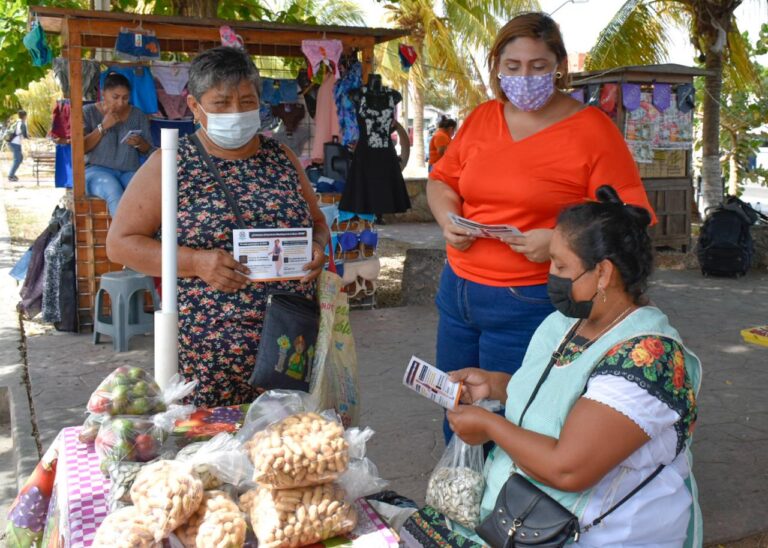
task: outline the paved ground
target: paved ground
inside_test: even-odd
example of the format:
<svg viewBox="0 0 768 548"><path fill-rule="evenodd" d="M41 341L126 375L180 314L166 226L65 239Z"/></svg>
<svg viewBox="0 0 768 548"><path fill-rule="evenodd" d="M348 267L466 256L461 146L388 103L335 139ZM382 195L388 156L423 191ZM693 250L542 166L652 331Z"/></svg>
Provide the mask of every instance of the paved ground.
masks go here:
<svg viewBox="0 0 768 548"><path fill-rule="evenodd" d="M688 344L704 362L704 387L700 400L700 421L694 442L695 470L700 488L708 543L741 538L768 529L768 472L764 464L768 448L768 399L764 395L768 381L768 348L744 344L738 334L741 328L768 322L765 306L768 289L768 273L753 273L740 280L704 279L696 271L660 271L653 280L652 299L668 313ZM364 411L361 422L377 430L369 451L384 477L390 480L394 489L422 502L427 477L442 450L439 409L401 386L401 374L411 354L433 360L436 317L433 307L403 307L352 312L352 325L358 348ZM55 333L28 335L27 349L34 408L43 447L47 446L60 428L82 421L85 401L101 379L114 368L123 364L151 367L152 337L133 338L129 353L113 354L110 343L93 346L90 336ZM0 301L2 311L0 329L0 374L11 369L19 339L7 307L12 305L10 297ZM417 240L420 245L432 245L441 238L434 227L394 225L384 227L385 236ZM4 271L0 269L0 286L6 296L15 291ZM0 229L0 246L6 243Z"/></svg>

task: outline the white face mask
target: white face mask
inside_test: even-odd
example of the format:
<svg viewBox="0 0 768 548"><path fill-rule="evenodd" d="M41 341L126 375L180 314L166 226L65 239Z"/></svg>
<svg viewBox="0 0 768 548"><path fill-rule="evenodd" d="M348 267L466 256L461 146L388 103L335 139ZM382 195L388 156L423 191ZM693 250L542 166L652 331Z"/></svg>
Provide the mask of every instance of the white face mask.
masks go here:
<svg viewBox="0 0 768 548"><path fill-rule="evenodd" d="M206 114L206 125L204 129L211 140L217 145L225 149L237 149L246 145L256 134L260 128L260 113L258 108L251 111L232 113L208 113L200 106L200 110Z"/></svg>

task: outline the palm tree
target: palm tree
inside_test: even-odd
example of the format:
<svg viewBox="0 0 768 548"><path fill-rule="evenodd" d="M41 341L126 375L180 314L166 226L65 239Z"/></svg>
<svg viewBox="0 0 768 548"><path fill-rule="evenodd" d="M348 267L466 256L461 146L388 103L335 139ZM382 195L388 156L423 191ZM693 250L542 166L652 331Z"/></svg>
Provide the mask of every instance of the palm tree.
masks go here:
<svg viewBox="0 0 768 548"><path fill-rule="evenodd" d="M663 62L667 55L667 32L674 27L688 28L691 42L700 54L699 58L708 72L704 82L702 104L703 119L702 130L702 210L721 201L723 192L720 161L720 101L725 70L730 81L743 88L756 81L757 77L749 58L747 45L737 26L734 13L743 0L627 0L600 35L596 44L589 54L585 66L589 71L624 65L637 65Z"/></svg>
<svg viewBox="0 0 768 548"><path fill-rule="evenodd" d="M401 0L385 7L389 10L389 21L399 27L409 31L409 41L419 55L417 62L405 77L405 85L413 90L413 156L417 168L424 168L423 114L425 89L433 82L450 83L454 92L454 102L466 111L489 98L489 93L481 75L485 72L470 51L488 51L500 27L500 22L505 22L516 13L538 9L538 0L490 0L469 2L465 0L444 0L438 3L431 0ZM396 49L391 45L384 49L384 56L397 59ZM387 74L389 81L398 82L393 74Z"/></svg>

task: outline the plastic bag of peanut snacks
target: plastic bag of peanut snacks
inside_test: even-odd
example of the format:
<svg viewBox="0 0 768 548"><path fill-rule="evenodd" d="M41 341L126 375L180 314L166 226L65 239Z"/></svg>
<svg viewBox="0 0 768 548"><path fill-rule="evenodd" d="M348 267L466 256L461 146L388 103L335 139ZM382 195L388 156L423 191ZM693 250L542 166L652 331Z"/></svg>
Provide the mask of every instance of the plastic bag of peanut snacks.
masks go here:
<svg viewBox="0 0 768 548"><path fill-rule="evenodd" d="M320 484L335 480L347 469L349 458L349 444L344 436L344 429L340 421L331 413L324 415L312 412L302 412L287 417L254 434L245 447L254 465L253 480L261 486L276 489L286 489Z"/></svg>
<svg viewBox="0 0 768 548"><path fill-rule="evenodd" d="M159 525L133 506L128 506L109 514L104 520L97 531L92 544L92 548L159 548L163 545L156 539Z"/></svg>
<svg viewBox="0 0 768 548"><path fill-rule="evenodd" d="M230 484L236 486L245 481L250 480L253 475L253 466L243 448L243 444L235 437L227 433L219 433L208 441L189 444L177 453L176 460L190 464L194 471L203 482L204 490L219 488L222 484Z"/></svg>
<svg viewBox="0 0 768 548"><path fill-rule="evenodd" d="M245 519L238 506L230 496L223 491L208 491L204 493L202 502L186 523L175 530L175 535L185 548L237 548L244 544L247 528Z"/></svg>

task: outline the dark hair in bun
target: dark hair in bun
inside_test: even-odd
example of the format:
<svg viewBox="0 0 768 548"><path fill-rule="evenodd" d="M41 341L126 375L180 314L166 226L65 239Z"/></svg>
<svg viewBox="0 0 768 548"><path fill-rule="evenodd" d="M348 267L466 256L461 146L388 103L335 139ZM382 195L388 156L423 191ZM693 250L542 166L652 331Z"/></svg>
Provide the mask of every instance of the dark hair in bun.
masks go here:
<svg viewBox="0 0 768 548"><path fill-rule="evenodd" d="M648 280L653 268L653 254L651 240L647 229L651 221L651 215L646 209L624 203L613 187L605 185L598 188L596 192L597 201L571 206L562 211L558 218L557 225L568 240L570 247L580 259L587 270L592 270L601 260L608 259L615 265L621 276L625 289L637 304L641 301L647 287Z"/></svg>

